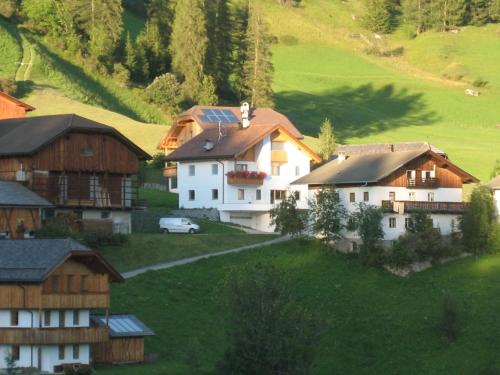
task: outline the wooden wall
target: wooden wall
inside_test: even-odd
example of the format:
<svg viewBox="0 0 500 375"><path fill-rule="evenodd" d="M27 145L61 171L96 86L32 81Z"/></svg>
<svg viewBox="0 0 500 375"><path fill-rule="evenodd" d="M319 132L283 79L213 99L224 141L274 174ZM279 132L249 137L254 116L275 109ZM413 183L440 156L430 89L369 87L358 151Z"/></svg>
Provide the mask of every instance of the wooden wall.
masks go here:
<svg viewBox="0 0 500 375"><path fill-rule="evenodd" d="M35 308L39 308L41 305L41 285L25 285L22 287L18 285L10 284L2 284L0 287L0 309L10 309Z"/></svg>
<svg viewBox="0 0 500 375"><path fill-rule="evenodd" d="M407 185L406 170L416 170L419 177L419 171L424 170L433 170L434 166L436 167L436 177L439 181L439 187L450 188L461 188L463 184L460 176L448 168L439 166L442 165L429 155L425 155L416 159L393 173L386 178L380 181L377 185L386 186L399 186L406 187Z"/></svg>
<svg viewBox="0 0 500 375"><path fill-rule="evenodd" d="M0 231L9 231L12 238L23 238L24 233L16 233L16 229L18 224L21 220L24 222L24 227L29 230L36 230L40 228L41 222L38 208L0 208Z"/></svg>
<svg viewBox="0 0 500 375"><path fill-rule="evenodd" d="M24 107L17 105L11 101L6 98L2 97L0 97L0 119L17 118L25 117L26 111Z"/></svg>
<svg viewBox="0 0 500 375"><path fill-rule="evenodd" d="M100 327L74 328L68 327L66 328L52 328L48 329L30 328L4 328L0 329L1 335L1 343L9 345L30 344L52 345L86 343L84 344L101 343L109 340L109 332L108 327Z"/></svg>
<svg viewBox="0 0 500 375"><path fill-rule="evenodd" d="M93 345L92 347L94 360L98 363L121 363L144 362L144 337L125 337L123 338L112 338L108 341Z"/></svg>

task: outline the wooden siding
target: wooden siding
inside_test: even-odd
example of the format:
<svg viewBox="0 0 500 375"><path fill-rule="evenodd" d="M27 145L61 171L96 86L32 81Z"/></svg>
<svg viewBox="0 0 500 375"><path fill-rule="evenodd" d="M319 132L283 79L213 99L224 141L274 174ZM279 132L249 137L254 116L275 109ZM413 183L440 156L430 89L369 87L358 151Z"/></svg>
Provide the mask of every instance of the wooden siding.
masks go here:
<svg viewBox="0 0 500 375"><path fill-rule="evenodd" d="M409 182L406 176L406 170L417 170L417 179L421 170L433 170L435 165L435 177L439 182L438 187L447 188L462 188L462 182L461 177L449 169L437 162L432 157L426 155L418 158L399 169L381 181L376 185L385 186L391 186L408 187Z"/></svg>
<svg viewBox="0 0 500 375"><path fill-rule="evenodd" d="M255 150L255 146L254 146L239 156L238 156L236 160L241 161L247 161L252 162L256 161Z"/></svg>
<svg viewBox="0 0 500 375"><path fill-rule="evenodd" d="M140 362L144 361L144 337L136 337L130 338L124 337L126 338L112 338L108 341L92 345L93 359L98 363L104 363L111 364Z"/></svg>
<svg viewBox="0 0 500 375"><path fill-rule="evenodd" d="M227 183L230 185L252 186L258 186L263 185L263 178L253 178L235 177L237 176L229 177L228 175L227 179Z"/></svg>
<svg viewBox="0 0 500 375"><path fill-rule="evenodd" d="M109 331L107 327L70 328L0 328L1 343L8 345L37 344L49 345L52 344L76 344L80 343L84 344L101 343L109 340Z"/></svg>
<svg viewBox="0 0 500 375"><path fill-rule="evenodd" d="M24 227L28 230L36 230L40 228L41 222L38 208L0 208L0 232L8 231L12 238L23 238L24 233L16 233L16 230L20 222L24 222Z"/></svg>
<svg viewBox="0 0 500 375"><path fill-rule="evenodd" d="M6 98L0 96L0 120L2 119L15 118L20 118L25 117L26 113L26 109L23 107L14 103Z"/></svg>
<svg viewBox="0 0 500 375"><path fill-rule="evenodd" d="M276 163L287 163L288 161L288 155L287 151L281 150L272 150L271 155L271 162Z"/></svg>
<svg viewBox="0 0 500 375"><path fill-rule="evenodd" d="M33 309L41 308L41 285L22 285L22 286L14 284L4 284L0 286L0 309L12 309L35 308Z"/></svg>
<svg viewBox="0 0 500 375"><path fill-rule="evenodd" d="M96 294L109 293L109 278L108 274L100 273L95 273L86 265L80 262L73 260L68 260L51 273L48 279L43 282L42 287L43 293L48 294L53 294L66 293L70 295L73 294L78 294L83 292ZM72 275L72 280L71 285L68 285L68 275ZM82 275L85 279L85 285L82 285ZM56 276L58 282L56 287L54 282Z"/></svg>

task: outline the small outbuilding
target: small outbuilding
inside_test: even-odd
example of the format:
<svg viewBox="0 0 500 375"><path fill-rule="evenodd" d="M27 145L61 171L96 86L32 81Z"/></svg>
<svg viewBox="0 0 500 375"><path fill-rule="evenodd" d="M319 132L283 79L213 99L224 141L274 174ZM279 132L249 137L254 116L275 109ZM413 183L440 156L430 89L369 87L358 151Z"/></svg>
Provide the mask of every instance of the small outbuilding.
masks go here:
<svg viewBox="0 0 500 375"><path fill-rule="evenodd" d="M108 326L109 330L110 340L105 342L98 343L93 345L93 360L97 363L112 364L135 363L144 362L145 358L144 349L144 337L155 335L153 331L145 325L136 317L130 314L106 315L91 315L92 324L97 327Z"/></svg>
<svg viewBox="0 0 500 375"><path fill-rule="evenodd" d="M23 102L11 96L4 92L0 91L0 119L19 118L25 117L27 112L35 110L35 108L26 103Z"/></svg>

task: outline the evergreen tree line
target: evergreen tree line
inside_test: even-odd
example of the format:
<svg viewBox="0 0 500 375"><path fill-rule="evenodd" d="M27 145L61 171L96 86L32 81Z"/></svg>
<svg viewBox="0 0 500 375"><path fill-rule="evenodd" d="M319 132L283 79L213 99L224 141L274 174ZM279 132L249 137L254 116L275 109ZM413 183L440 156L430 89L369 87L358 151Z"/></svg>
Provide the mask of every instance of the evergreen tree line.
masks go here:
<svg viewBox="0 0 500 375"><path fill-rule="evenodd" d="M155 90L167 90L165 97L173 97L179 90L181 99L163 100L160 104L173 107L180 103L216 104L220 100L234 101L248 100L255 106L273 106L274 102L271 86L273 75L270 46L272 40L261 9L244 0L148 0L143 2L143 7L133 10L147 15L145 26L135 39L124 31L122 0L0 0L0 11L6 3L10 18L22 23L31 30L46 37L56 47L80 57L92 68L102 73L112 75L122 84L152 85ZM126 1L125 6L134 7L135 1ZM148 96L154 98L162 97L156 92Z"/></svg>
<svg viewBox="0 0 500 375"><path fill-rule="evenodd" d="M366 12L364 16L364 20L365 26L373 32L390 33L400 22L410 25L413 29L416 36L427 30L433 29L445 31L462 26L471 25L480 26L490 23L496 23L500 22L500 0L366 0Z"/></svg>

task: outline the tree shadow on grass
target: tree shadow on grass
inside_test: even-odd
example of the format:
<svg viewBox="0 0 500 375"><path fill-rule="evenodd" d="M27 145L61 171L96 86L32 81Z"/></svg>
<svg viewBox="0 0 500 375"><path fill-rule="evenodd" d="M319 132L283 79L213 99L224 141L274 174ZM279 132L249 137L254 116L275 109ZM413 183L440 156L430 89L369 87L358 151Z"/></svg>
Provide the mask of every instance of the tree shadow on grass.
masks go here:
<svg viewBox="0 0 500 375"><path fill-rule="evenodd" d="M354 137L363 137L402 127L432 124L440 119L438 114L428 109L422 93L412 93L406 89L397 89L391 84L376 88L371 84L367 84L356 87L344 86L318 94L313 94L297 91L289 91L276 93L277 108L289 117L292 122L306 135L317 136L322 121L327 117L333 121L337 137L340 142L346 139Z"/></svg>

